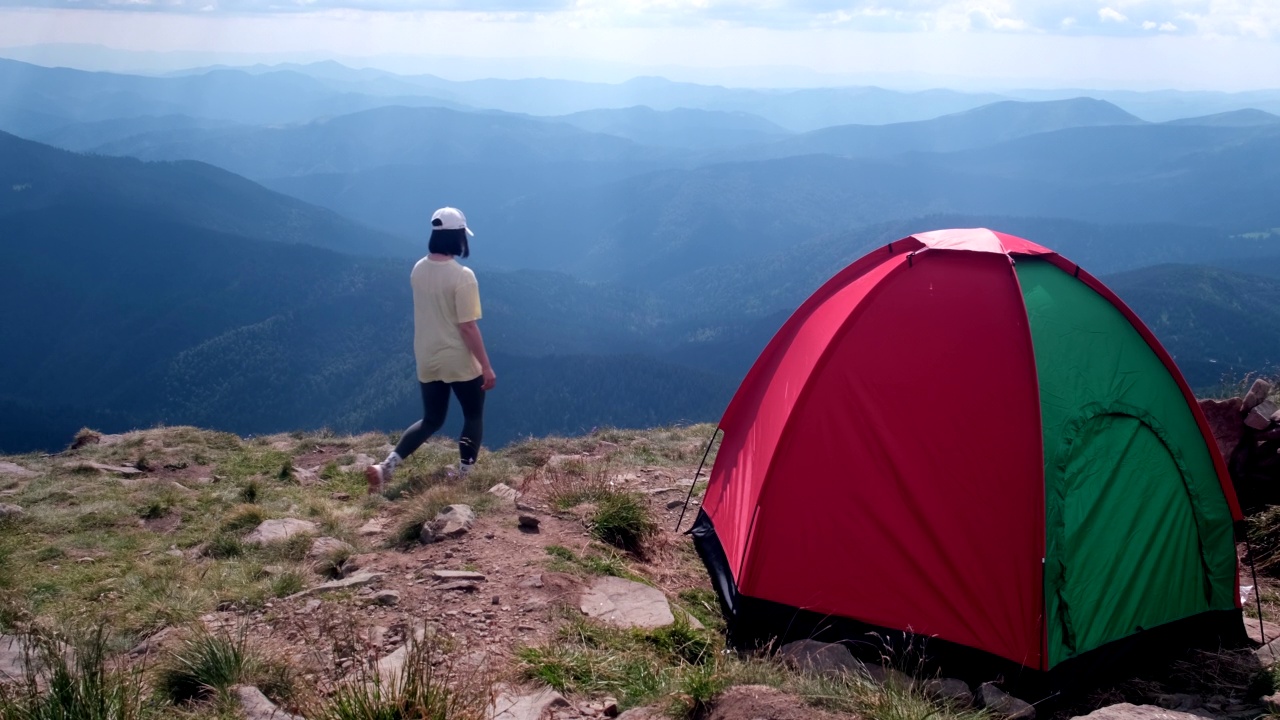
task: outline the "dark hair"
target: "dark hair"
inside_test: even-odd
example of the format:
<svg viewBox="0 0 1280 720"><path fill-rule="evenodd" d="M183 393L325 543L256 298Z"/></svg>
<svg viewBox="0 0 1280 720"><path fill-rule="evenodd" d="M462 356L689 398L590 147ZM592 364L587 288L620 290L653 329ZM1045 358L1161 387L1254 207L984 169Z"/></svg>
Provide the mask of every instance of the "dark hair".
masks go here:
<svg viewBox="0 0 1280 720"><path fill-rule="evenodd" d="M428 249L430 253L437 253L465 258L469 257L469 245L465 229L433 229L430 236Z"/></svg>

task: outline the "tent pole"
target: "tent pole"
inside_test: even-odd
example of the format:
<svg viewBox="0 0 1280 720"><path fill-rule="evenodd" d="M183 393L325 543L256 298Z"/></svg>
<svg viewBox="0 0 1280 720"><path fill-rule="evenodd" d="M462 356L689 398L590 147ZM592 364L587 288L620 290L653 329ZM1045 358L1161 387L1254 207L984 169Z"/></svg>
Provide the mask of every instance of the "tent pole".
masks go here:
<svg viewBox="0 0 1280 720"><path fill-rule="evenodd" d="M697 482L704 467L712 447L716 439L721 432L721 428L717 427L708 443L701 462L690 486L688 494L679 518L673 532L678 532L679 528L682 523Z"/></svg>

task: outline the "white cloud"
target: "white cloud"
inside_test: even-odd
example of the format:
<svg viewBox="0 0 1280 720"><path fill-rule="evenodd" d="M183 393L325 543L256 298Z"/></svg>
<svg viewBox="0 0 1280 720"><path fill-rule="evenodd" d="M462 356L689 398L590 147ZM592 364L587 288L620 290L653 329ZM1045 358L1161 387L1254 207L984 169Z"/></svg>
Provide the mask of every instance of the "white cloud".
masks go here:
<svg viewBox="0 0 1280 720"><path fill-rule="evenodd" d="M1156 22L1150 21L1145 21L1141 24L1142 30L1155 30L1158 26Z"/></svg>
<svg viewBox="0 0 1280 720"><path fill-rule="evenodd" d="M1111 7L1105 7L1098 10L1098 17L1104 22L1109 22L1126 23L1129 19L1127 16Z"/></svg>
<svg viewBox="0 0 1280 720"><path fill-rule="evenodd" d="M1171 22L1165 21L1159 27L1160 32L1177 32L1179 29L1177 25Z"/></svg>

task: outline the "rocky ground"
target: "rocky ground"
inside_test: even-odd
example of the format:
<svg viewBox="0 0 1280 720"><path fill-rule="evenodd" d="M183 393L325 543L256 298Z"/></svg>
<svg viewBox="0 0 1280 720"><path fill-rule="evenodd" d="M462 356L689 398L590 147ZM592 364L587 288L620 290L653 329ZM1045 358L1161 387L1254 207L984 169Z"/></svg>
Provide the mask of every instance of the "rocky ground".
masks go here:
<svg viewBox="0 0 1280 720"><path fill-rule="evenodd" d="M686 528L698 508L694 475L711 426L635 432L606 430L583 438L531 440L485 456L465 481L447 477L454 448L445 441L431 443L404 465L383 497L366 497L362 470L389 450L387 436L284 435L246 439L188 428L164 428L118 436L84 435L64 453L0 458L0 702L0 717L22 703L23 652L48 639L73 644L101 629L106 665L133 682L140 697L135 717L480 718L704 717L722 720L861 717L883 720L934 715L1031 718L1038 710L1004 694L996 684L975 687L860 665L841 647L801 642L766 660L724 653L717 606L690 542L674 528L693 486ZM1136 679L1054 707L1040 715L1128 718L1200 716L1243 720L1268 713L1264 696L1273 691L1270 649L1186 657L1154 677ZM214 645L249 658L221 675L208 670ZM376 702L400 702L399 715L354 709L374 686ZM436 714L403 709L413 693L447 708ZM183 671L198 678L194 691L182 692ZM409 674L420 679L420 686L402 687Z"/></svg>

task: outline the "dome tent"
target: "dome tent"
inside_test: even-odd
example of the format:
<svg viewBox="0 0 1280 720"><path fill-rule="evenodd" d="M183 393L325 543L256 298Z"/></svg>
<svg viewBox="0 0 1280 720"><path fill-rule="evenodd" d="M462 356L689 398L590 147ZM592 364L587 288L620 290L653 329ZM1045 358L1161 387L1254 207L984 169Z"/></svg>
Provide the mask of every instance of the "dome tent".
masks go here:
<svg viewBox="0 0 1280 720"><path fill-rule="evenodd" d="M1005 669L1073 673L1099 659L1167 642L1233 642L1243 637L1234 528L1241 516L1226 469L1192 393L1171 359L1137 317L1100 282L1056 253L1025 240L983 228L916 234L872 252L837 274L803 304L774 336L745 378L721 420L723 438L692 535L722 603L732 644L742 648L803 638L861 641L870 630L882 641L927 639L936 655L988 660Z"/></svg>

